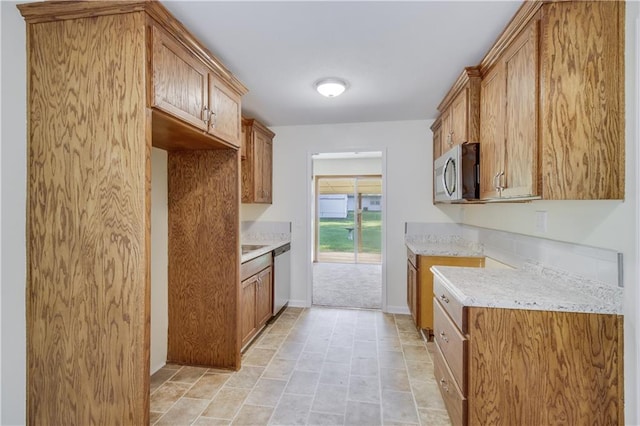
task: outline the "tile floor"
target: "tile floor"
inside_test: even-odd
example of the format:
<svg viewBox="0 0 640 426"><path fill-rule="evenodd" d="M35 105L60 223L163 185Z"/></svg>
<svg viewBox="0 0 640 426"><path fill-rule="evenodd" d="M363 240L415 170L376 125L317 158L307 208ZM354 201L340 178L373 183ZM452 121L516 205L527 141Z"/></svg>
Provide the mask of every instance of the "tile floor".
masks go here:
<svg viewBox="0 0 640 426"><path fill-rule="evenodd" d="M243 356L242 369L236 372L186 366L166 365L151 377L151 424L164 425L410 425L450 425L449 419L433 375L432 358L427 345L422 341L409 316L386 314L379 311L339 309L314 307L309 309L289 308L262 334Z"/></svg>
<svg viewBox="0 0 640 426"><path fill-rule="evenodd" d="M350 307L370 309L377 309L381 308L382 276L381 264L327 263L315 262L313 266L313 304L328 307Z"/></svg>

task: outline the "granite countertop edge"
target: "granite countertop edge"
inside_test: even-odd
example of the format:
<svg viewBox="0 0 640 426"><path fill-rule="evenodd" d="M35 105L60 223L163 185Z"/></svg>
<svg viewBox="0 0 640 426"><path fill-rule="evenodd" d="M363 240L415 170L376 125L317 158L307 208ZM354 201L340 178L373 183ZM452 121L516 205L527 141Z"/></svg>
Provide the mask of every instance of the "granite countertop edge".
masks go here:
<svg viewBox="0 0 640 426"><path fill-rule="evenodd" d="M280 238L276 239L263 240L259 239L243 240L241 244L244 245L263 245L266 246L259 249L251 251L245 254L241 255L241 263L247 262L272 251L277 249L291 242L291 238Z"/></svg>
<svg viewBox="0 0 640 426"><path fill-rule="evenodd" d="M405 240L405 244L414 254L422 256L445 256L468 257L484 257L483 247L480 244L469 242L462 240L448 240L440 242L434 241L419 241L406 238Z"/></svg>
<svg viewBox="0 0 640 426"><path fill-rule="evenodd" d="M552 274L539 272L526 268L511 270L435 266L430 269L458 301L465 306L546 311L623 315L623 289L600 282L560 275L556 271Z"/></svg>

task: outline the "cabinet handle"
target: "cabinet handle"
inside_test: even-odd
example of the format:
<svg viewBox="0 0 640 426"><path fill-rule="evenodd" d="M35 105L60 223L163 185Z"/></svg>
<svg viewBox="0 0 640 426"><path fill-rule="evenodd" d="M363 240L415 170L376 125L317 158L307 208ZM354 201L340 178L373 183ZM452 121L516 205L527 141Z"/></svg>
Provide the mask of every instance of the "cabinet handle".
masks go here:
<svg viewBox="0 0 640 426"><path fill-rule="evenodd" d="M451 147L453 143L453 136L454 132L452 131L447 134L447 143L449 147Z"/></svg>
<svg viewBox="0 0 640 426"><path fill-rule="evenodd" d="M443 293L440 297L440 299L446 303L449 303L449 300Z"/></svg>
<svg viewBox="0 0 640 426"><path fill-rule="evenodd" d="M449 339L446 336L445 332L443 331L442 330L439 334L442 340L446 343L448 343Z"/></svg>
<svg viewBox="0 0 640 426"><path fill-rule="evenodd" d="M494 186L499 195L499 197L502 197L502 192L506 187L501 185L501 177L505 175L504 171L502 171L497 173L494 177Z"/></svg>
<svg viewBox="0 0 640 426"><path fill-rule="evenodd" d="M204 106L203 109L203 119L204 123L208 125L210 120L210 115L211 113L207 106Z"/></svg>
<svg viewBox="0 0 640 426"><path fill-rule="evenodd" d="M449 393L449 390L446 379L441 377L440 384L445 391L445 392Z"/></svg>

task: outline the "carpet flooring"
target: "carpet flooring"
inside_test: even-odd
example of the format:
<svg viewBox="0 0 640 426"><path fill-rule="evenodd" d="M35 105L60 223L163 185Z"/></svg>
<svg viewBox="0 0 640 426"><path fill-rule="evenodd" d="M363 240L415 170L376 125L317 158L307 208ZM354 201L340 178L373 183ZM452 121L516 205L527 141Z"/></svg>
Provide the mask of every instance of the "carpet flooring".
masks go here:
<svg viewBox="0 0 640 426"><path fill-rule="evenodd" d="M313 263L313 294L312 303L319 306L376 309L381 309L381 265L360 264L324 263Z"/></svg>

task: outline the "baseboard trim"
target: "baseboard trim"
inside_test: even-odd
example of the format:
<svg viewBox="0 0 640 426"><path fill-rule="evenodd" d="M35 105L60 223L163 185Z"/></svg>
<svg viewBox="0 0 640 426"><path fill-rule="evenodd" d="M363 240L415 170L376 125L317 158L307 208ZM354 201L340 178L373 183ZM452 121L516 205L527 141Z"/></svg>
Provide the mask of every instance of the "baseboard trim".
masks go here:
<svg viewBox="0 0 640 426"><path fill-rule="evenodd" d="M387 313L398 314L410 314L410 312L408 306L395 306L387 305L386 310Z"/></svg>
<svg viewBox="0 0 640 426"><path fill-rule="evenodd" d="M290 307L300 308L304 308L311 307L307 304L306 300L296 300L290 299L288 305Z"/></svg>

